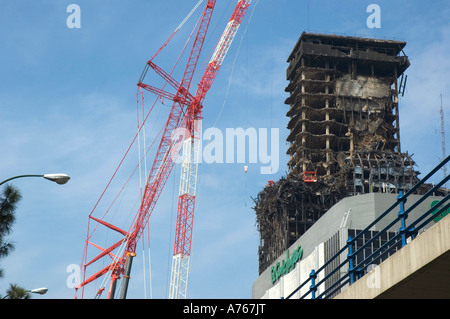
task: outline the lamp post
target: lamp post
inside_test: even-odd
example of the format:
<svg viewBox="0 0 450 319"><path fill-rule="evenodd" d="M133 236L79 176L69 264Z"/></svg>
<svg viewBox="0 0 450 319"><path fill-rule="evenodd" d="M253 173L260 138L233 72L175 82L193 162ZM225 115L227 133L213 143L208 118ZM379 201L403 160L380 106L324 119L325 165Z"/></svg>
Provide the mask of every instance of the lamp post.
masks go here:
<svg viewBox="0 0 450 319"><path fill-rule="evenodd" d="M26 291L29 292L42 295L46 294L48 290L47 288L43 287L44 288L39 288L31 290Z"/></svg>
<svg viewBox="0 0 450 319"><path fill-rule="evenodd" d="M46 179L57 183L58 184L65 184L69 181L70 177L68 175L64 174L46 174L42 175L20 175L9 178L1 182L0 181L0 186L12 180L20 178L31 177L42 177ZM44 288L39 288L30 290L26 290L27 293L33 293L43 295L47 293L48 289L43 287ZM9 295L6 296L1 299L6 299Z"/></svg>
<svg viewBox="0 0 450 319"><path fill-rule="evenodd" d="M55 182L60 185L63 184L67 183L70 178L68 175L64 174L46 174L42 175L23 175L15 176L1 182L0 185L0 186L5 183L18 178L31 177L42 177L48 180Z"/></svg>
<svg viewBox="0 0 450 319"><path fill-rule="evenodd" d="M42 288L40 288L29 290L24 291L28 293L33 293L43 295L47 293L48 289L44 287ZM6 299L11 296L10 295L10 294L8 294L1 299Z"/></svg>

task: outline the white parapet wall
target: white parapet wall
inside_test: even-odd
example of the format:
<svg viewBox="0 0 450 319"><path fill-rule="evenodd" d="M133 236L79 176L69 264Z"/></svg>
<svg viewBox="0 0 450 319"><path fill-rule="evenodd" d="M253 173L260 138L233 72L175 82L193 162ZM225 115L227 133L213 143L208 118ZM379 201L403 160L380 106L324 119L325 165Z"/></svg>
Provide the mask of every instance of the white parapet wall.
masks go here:
<svg viewBox="0 0 450 319"><path fill-rule="evenodd" d="M335 299L364 299L387 298L450 298L450 215L447 215L390 257L335 297Z"/></svg>

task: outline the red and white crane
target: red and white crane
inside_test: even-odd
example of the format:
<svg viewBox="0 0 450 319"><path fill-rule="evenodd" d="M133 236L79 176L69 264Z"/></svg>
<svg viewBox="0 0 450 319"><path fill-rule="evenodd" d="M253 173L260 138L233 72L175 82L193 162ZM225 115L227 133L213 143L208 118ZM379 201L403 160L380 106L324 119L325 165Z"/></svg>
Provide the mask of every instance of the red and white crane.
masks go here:
<svg viewBox="0 0 450 319"><path fill-rule="evenodd" d="M181 82L176 81L171 75L155 64L153 60L173 36L171 36L153 58L147 62L146 67L138 83L138 87L153 93L159 97L173 101L169 116L164 127L160 143L153 162L142 197L140 206L130 230L126 231L90 214L89 219L121 234L121 239L107 248L103 248L91 242L88 234L85 251L90 244L102 252L88 262L83 255L82 269L84 276L81 283L76 287L77 290L108 273L111 273L111 282L109 290L109 298L114 298L115 289L117 280L122 276L122 283L121 298L125 298L131 269L132 260L136 253L136 246L141 237L179 154L182 148L181 172L176 225L169 298L173 299L186 298L189 273L194 211L198 170L198 157L200 152L201 114L205 97L212 85L252 0L239 0L198 85L194 96L189 92L194 74L204 42L216 1L208 0L200 18L196 35ZM174 95L163 88L155 87L142 82L149 68L153 69L168 84L177 91ZM104 257L108 257L113 261L86 279L86 268ZM116 252L121 245L120 255Z"/></svg>

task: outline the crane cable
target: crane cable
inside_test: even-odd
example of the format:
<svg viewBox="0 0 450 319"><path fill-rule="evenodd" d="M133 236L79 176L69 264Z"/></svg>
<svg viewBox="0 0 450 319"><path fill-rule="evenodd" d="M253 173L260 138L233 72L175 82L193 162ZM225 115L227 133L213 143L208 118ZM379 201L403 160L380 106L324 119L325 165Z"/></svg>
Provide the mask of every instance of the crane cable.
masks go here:
<svg viewBox="0 0 450 319"><path fill-rule="evenodd" d="M163 50L174 36L184 25L190 18L198 8L202 4L203 0L199 0L192 10L188 14L177 27L171 35L151 59L152 60ZM147 226L148 236L148 256L149 278L150 297L152 300L152 283L151 260L150 237L150 231L149 226ZM144 298L147 299L147 295L146 270L145 249L144 238L143 241L143 268L144 294ZM192 33L183 49L181 54L176 63L175 66L177 65L187 45L192 37ZM141 81L145 76L147 72L148 68L148 63L141 76ZM145 175L146 179L145 184L147 184L147 173L146 160L145 163ZM145 120L143 124L144 128L144 144L145 142ZM140 185L141 193L142 195L142 182L140 176ZM142 101L142 106L144 109L144 105ZM139 152L139 159L140 157L140 150ZM174 67L171 73L172 73L175 67ZM141 160L139 166L139 168L141 164ZM143 199L141 195L141 201ZM143 94L142 97L143 100ZM141 168L138 169L141 170Z"/></svg>
<svg viewBox="0 0 450 319"><path fill-rule="evenodd" d="M91 217L99 204L123 163L136 139L139 139L139 135L142 129L158 99L157 97L150 110L146 116L142 115L144 116L142 126L138 126L138 131L134 137L115 171L106 186L99 198L95 204L89 215ZM185 24L200 5L204 0L199 0L198 2L186 17L177 27L169 38L157 52L152 59L168 44L173 37ZM98 225L91 231L93 232L88 232L82 259L83 259L82 263L87 258L87 254L88 240L92 236L96 229ZM187 46L193 34L191 34L176 63L171 72L171 75L174 70ZM102 218L104 218L115 201L120 194L128 183L130 179L129 179L122 188L116 198L105 213ZM125 237L121 246L119 249L123 251L126 242L129 238ZM141 75L141 79L143 79L148 69L148 63L145 68ZM105 278L101 285L101 286L105 287L106 283ZM110 272L117 262L111 264L111 267ZM142 158L140 158L139 161L139 169L141 164ZM137 166L132 174L133 175L138 167ZM147 154L150 148L148 148L145 154ZM144 144L145 142L145 134L144 136ZM168 83L166 82L164 86ZM161 129L160 135L162 131ZM159 136L159 134L155 139Z"/></svg>
<svg viewBox="0 0 450 319"><path fill-rule="evenodd" d="M232 66L230 78L228 84L227 90L225 96L224 101L217 117L213 125L214 128L216 124L217 124L217 122L221 116L222 113L224 109L228 96L231 85L233 75L235 66L243 41L244 38L246 34L251 21L255 10L259 2L259 0L257 0L254 6L253 7L249 20L243 33L236 53Z"/></svg>
<svg viewBox="0 0 450 319"><path fill-rule="evenodd" d="M194 7L184 19L177 27L166 41L161 47L155 54L151 59L152 60L164 49L175 35L184 25L189 19L192 15L197 9L203 1L204 0L199 0L197 4Z"/></svg>

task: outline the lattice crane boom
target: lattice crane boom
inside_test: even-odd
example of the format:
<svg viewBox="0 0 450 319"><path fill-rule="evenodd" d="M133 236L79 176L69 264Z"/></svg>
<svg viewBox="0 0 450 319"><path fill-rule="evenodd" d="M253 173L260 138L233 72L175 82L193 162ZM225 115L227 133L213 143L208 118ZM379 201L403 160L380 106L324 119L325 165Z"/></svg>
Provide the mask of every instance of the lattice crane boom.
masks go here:
<svg viewBox="0 0 450 319"><path fill-rule="evenodd" d="M202 103L207 91L209 90L225 58L246 13L251 2L251 0L239 0L229 21L214 52L206 70L197 88L196 96L200 98L199 103Z"/></svg>
<svg viewBox="0 0 450 319"><path fill-rule="evenodd" d="M113 258L112 263L83 281L76 289L80 288L111 271L111 285L109 296L111 299L115 293L111 289L115 286L115 282L124 272L126 263L130 256L135 253L136 245L139 240L174 165L174 156L179 153L178 142L184 137L180 136L174 138L173 133L178 128L182 126L183 120L187 111L187 105L185 101L192 97L189 93L189 89L200 54L215 4L216 0L208 0L200 18L200 22L188 62L186 66L181 84L180 84L155 64L152 61L155 56L149 61L139 81L138 86L173 100L173 104L167 121L165 125L161 139L144 191L139 211L130 232L126 232L105 222L101 221L100 224L124 234L124 238L114 244L107 249L103 249L99 255L84 265L84 270L94 262L108 255L122 244L126 245L123 254L118 258ZM141 81L147 72L148 67L152 68L168 83L177 90L175 95L169 93L143 84Z"/></svg>
<svg viewBox="0 0 450 319"><path fill-rule="evenodd" d="M92 245L102 252L91 260L84 263L84 271L86 276L86 267L107 256L113 260L110 264L81 282L76 288L77 290L111 271L111 282L109 297L113 299L116 280L122 275L128 279L128 274L123 275L125 271L130 271L132 258L135 254L137 244L145 228L174 165L177 157L183 147L182 175L178 204L176 234L174 255L189 256L191 245L197 169L195 157L198 152L198 138L201 130L199 126L203 101L214 80L251 0L239 0L235 10L198 86L195 97L188 93L204 42L214 8L217 0L208 0L200 18L196 35L181 83L179 83L152 61L156 55L148 62L139 81L138 86L163 98L172 100L173 104L162 134L161 140L152 165L143 194L140 207L133 224L129 231L125 231L100 219L89 216L91 220L115 231L124 237L106 249L102 248L90 242L89 233L85 246ZM175 95L164 90L142 83L148 68L151 68L168 83L171 87L176 89ZM123 252L117 256L112 253L121 245L125 245ZM105 289L101 287L100 292Z"/></svg>
<svg viewBox="0 0 450 319"><path fill-rule="evenodd" d="M229 21L217 45L205 72L199 83L194 100L189 109L192 111L188 117L187 129L190 135L184 141L177 214L176 228L170 285L169 290L169 299L175 299L186 298L189 279L190 263L190 257L193 231L196 189L198 170L198 161L200 142L201 126L200 122L202 105L206 94L211 87L216 76L235 37L244 16L250 4L251 0L239 0Z"/></svg>

